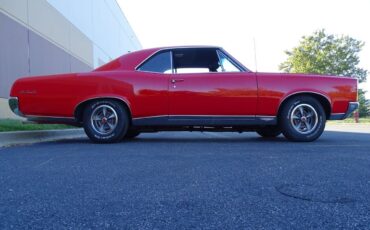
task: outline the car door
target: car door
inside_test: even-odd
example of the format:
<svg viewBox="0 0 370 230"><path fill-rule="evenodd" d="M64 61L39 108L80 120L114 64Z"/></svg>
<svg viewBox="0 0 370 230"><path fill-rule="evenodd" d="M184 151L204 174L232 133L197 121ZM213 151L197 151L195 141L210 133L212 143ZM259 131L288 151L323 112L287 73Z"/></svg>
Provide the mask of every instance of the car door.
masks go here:
<svg viewBox="0 0 370 230"><path fill-rule="evenodd" d="M257 104L257 86L255 73L247 72L236 65L227 55L216 49L196 48L192 49L172 50L174 73L170 76L169 97L169 119L186 119L190 118L197 119L211 119L237 117L255 117Z"/></svg>
<svg viewBox="0 0 370 230"><path fill-rule="evenodd" d="M169 81L172 71L171 56L171 52L167 50L163 50L154 54L142 63L137 69L136 73L131 76L134 82L134 87L132 90L135 94L131 101L134 106L134 120L137 119L143 120L149 122L144 124L150 124L152 117L161 117L161 121L166 122L168 115L168 93Z"/></svg>

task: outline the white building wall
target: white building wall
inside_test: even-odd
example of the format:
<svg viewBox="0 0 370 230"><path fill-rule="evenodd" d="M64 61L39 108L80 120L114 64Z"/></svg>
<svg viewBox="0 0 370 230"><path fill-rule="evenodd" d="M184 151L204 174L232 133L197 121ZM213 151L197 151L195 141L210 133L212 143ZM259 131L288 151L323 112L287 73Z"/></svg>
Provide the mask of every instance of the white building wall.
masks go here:
<svg viewBox="0 0 370 230"><path fill-rule="evenodd" d="M93 44L94 60L94 67L97 67L104 63L116 58L121 55L130 51L134 51L140 49L141 45L129 23L115 0L95 1L97 0L62 0L48 0L49 3L91 40Z"/></svg>
<svg viewBox="0 0 370 230"><path fill-rule="evenodd" d="M7 118L12 117L7 102L11 86L16 79L32 75L38 75L88 71L114 59L130 51L141 49L141 45L119 6L115 0L0 0L0 51L0 118Z"/></svg>

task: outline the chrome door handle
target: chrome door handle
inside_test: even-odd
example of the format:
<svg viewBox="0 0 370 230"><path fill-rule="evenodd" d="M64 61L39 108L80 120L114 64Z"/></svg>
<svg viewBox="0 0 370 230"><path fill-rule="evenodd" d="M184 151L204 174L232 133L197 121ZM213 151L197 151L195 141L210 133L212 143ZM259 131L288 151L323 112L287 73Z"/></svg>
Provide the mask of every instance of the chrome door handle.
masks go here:
<svg viewBox="0 0 370 230"><path fill-rule="evenodd" d="M185 80L183 79L171 79L171 83L174 84L177 82L182 82Z"/></svg>

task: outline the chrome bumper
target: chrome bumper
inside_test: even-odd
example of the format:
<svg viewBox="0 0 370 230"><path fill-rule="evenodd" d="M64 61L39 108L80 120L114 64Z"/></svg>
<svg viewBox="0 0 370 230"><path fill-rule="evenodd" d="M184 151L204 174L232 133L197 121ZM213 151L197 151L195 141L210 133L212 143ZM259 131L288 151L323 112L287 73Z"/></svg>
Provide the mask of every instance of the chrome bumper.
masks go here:
<svg viewBox="0 0 370 230"><path fill-rule="evenodd" d="M14 113L19 116L24 117L24 116L19 109L19 102L17 97L11 97L8 102L9 102L9 106L10 108L13 112Z"/></svg>
<svg viewBox="0 0 370 230"><path fill-rule="evenodd" d="M347 113L333 114L330 116L330 120L340 120L345 119L351 115L355 110L359 108L359 102L349 102L348 108L346 112Z"/></svg>
<svg viewBox="0 0 370 230"><path fill-rule="evenodd" d="M359 108L359 102L349 102L349 105L346 113L345 114L343 119L347 118L350 115L356 110Z"/></svg>

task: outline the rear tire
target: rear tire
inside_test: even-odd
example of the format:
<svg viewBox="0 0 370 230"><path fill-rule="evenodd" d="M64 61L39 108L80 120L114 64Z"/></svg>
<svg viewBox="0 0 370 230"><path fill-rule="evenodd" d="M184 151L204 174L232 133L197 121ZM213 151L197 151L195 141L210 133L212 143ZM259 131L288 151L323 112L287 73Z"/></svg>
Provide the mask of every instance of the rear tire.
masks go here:
<svg viewBox="0 0 370 230"><path fill-rule="evenodd" d="M83 125L85 132L90 139L94 142L99 143L111 143L119 141L124 137L127 132L129 125L129 120L126 109L118 102L113 100L103 100L91 102L87 105L84 111L83 120Z"/></svg>
<svg viewBox="0 0 370 230"><path fill-rule="evenodd" d="M320 137L324 131L326 119L326 115L324 110L321 104L314 98L310 96L298 96L288 100L283 106L280 114L279 115L279 123L283 133L286 138L292 141L307 142L313 141Z"/></svg>
<svg viewBox="0 0 370 230"><path fill-rule="evenodd" d="M280 127L278 126L263 126L265 127L261 127L256 130L257 134L258 134L262 137L267 138L271 138L279 136L282 133Z"/></svg>

